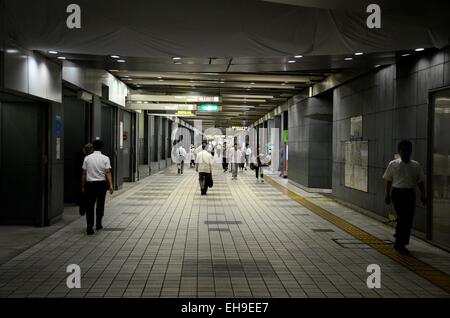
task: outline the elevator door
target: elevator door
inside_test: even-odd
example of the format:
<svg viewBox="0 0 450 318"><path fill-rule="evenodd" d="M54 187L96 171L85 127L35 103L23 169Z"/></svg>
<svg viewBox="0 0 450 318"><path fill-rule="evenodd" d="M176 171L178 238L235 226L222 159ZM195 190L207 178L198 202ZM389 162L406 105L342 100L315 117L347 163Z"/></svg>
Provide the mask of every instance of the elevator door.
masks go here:
<svg viewBox="0 0 450 318"><path fill-rule="evenodd" d="M432 172L432 204L433 208L432 215L432 239L438 243L450 248L450 141L450 89L435 93L434 98L434 121Z"/></svg>
<svg viewBox="0 0 450 318"><path fill-rule="evenodd" d="M85 144L89 142L88 129L89 125L88 118L89 106L83 101L71 96L64 96L63 101L65 121L64 132L64 202L69 203L77 203L81 194L81 167L83 162L84 156L82 149Z"/></svg>
<svg viewBox="0 0 450 318"><path fill-rule="evenodd" d="M42 226L45 218L43 204L43 198L45 186L45 173L43 161L45 143L44 128L45 113L43 105L36 103L2 103L0 116L1 122L1 150L0 183L1 187L0 218L0 224L21 224Z"/></svg>

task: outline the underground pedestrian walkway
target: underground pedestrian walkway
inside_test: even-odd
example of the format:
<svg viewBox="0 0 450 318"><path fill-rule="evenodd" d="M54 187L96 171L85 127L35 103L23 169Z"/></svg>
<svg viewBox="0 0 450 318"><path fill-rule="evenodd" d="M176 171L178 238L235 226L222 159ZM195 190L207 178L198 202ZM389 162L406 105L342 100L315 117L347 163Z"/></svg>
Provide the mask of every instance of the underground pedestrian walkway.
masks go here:
<svg viewBox="0 0 450 318"><path fill-rule="evenodd" d="M238 180L231 180L230 173L223 173L218 165L214 172L214 185L206 197L200 196L197 173L186 165L184 176L178 176L173 165L165 171L142 180L137 186L107 201L104 229L93 236L85 236L85 218L79 218L0 267L0 297L450 297L447 289L438 286L401 263L402 257L396 259L357 239L349 232L322 216L300 204L293 195L282 190L284 180L266 176L266 183L256 183L253 171L240 172ZM392 229L318 194L309 194L310 201L351 222L354 215L354 226L367 227L367 231L389 246L388 234L392 237ZM449 254L413 238L413 247L420 250L419 256L432 275L438 273L448 282ZM81 289L68 289L66 285L66 266L77 263L81 268ZM366 282L368 275L366 269L369 264L378 264L381 269L381 289L368 289Z"/></svg>

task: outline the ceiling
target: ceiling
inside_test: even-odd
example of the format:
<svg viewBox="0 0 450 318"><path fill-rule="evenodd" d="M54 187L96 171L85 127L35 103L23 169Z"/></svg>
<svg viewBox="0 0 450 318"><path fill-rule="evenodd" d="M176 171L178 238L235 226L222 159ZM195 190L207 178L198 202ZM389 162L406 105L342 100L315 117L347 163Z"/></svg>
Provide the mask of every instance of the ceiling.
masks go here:
<svg viewBox="0 0 450 318"><path fill-rule="evenodd" d="M409 1L407 9L398 2L383 0L378 2L382 8L382 29L370 29L366 25L368 0L258 0L220 1L200 0L184 1L168 0L160 1L130 0L125 4L121 0L76 1L82 10L81 30L66 27L66 1L54 0L27 1L23 0L5 0L0 16L5 22L0 35L5 44L11 41L24 48L38 51L52 59L63 58L87 67L106 70L128 85L132 94L220 96L222 111L215 113L197 113L195 117L184 117L189 122L201 118L205 126L226 127L250 124L304 89L321 81L331 74L369 70L376 66L394 63L406 53L416 54L415 48L442 48L450 43L449 33L450 21L447 16L449 4L432 0L419 2ZM48 54L53 49L59 54Z"/></svg>
<svg viewBox="0 0 450 318"><path fill-rule="evenodd" d="M113 56L114 52L107 56L76 54L60 52L56 55L45 52L40 52L52 59L63 56L68 60L89 67L105 69L129 86L131 94L170 95L190 95L217 96L222 98L220 112L212 113L197 112L195 116L182 118L192 125L194 120L202 120L204 127L217 127L244 126L249 125L306 88L320 82L330 74L356 70L368 70L377 65L387 65L393 63L407 51L397 52L371 53L358 55L308 56L289 56L258 58L226 57L194 58L179 56L173 57L144 58L121 56ZM412 50L409 54L418 54ZM167 111L169 115L176 111Z"/></svg>

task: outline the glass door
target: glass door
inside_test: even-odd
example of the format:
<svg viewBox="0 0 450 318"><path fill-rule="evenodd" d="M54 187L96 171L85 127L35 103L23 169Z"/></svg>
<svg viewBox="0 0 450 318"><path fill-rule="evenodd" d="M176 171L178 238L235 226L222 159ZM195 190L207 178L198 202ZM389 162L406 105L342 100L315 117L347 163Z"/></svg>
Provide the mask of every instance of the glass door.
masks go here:
<svg viewBox="0 0 450 318"><path fill-rule="evenodd" d="M446 247L450 248L450 89L436 92L433 97L434 102L433 135L432 169L432 179L431 183L432 191L430 194L432 197L432 240Z"/></svg>

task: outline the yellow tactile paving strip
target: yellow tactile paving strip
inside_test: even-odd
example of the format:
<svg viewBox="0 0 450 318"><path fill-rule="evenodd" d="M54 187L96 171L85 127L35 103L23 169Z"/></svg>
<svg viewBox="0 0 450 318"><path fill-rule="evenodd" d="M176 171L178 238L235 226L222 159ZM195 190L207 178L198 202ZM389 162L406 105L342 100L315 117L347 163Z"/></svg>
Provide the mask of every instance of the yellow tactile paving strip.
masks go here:
<svg viewBox="0 0 450 318"><path fill-rule="evenodd" d="M393 249L392 245L386 243L380 239L326 210L317 205L305 198L289 190L267 176L263 177L268 183L281 192L287 195L292 199L336 226L351 235L355 238L366 244L417 274L448 293L450 293L450 276L428 264L412 256L400 254Z"/></svg>

